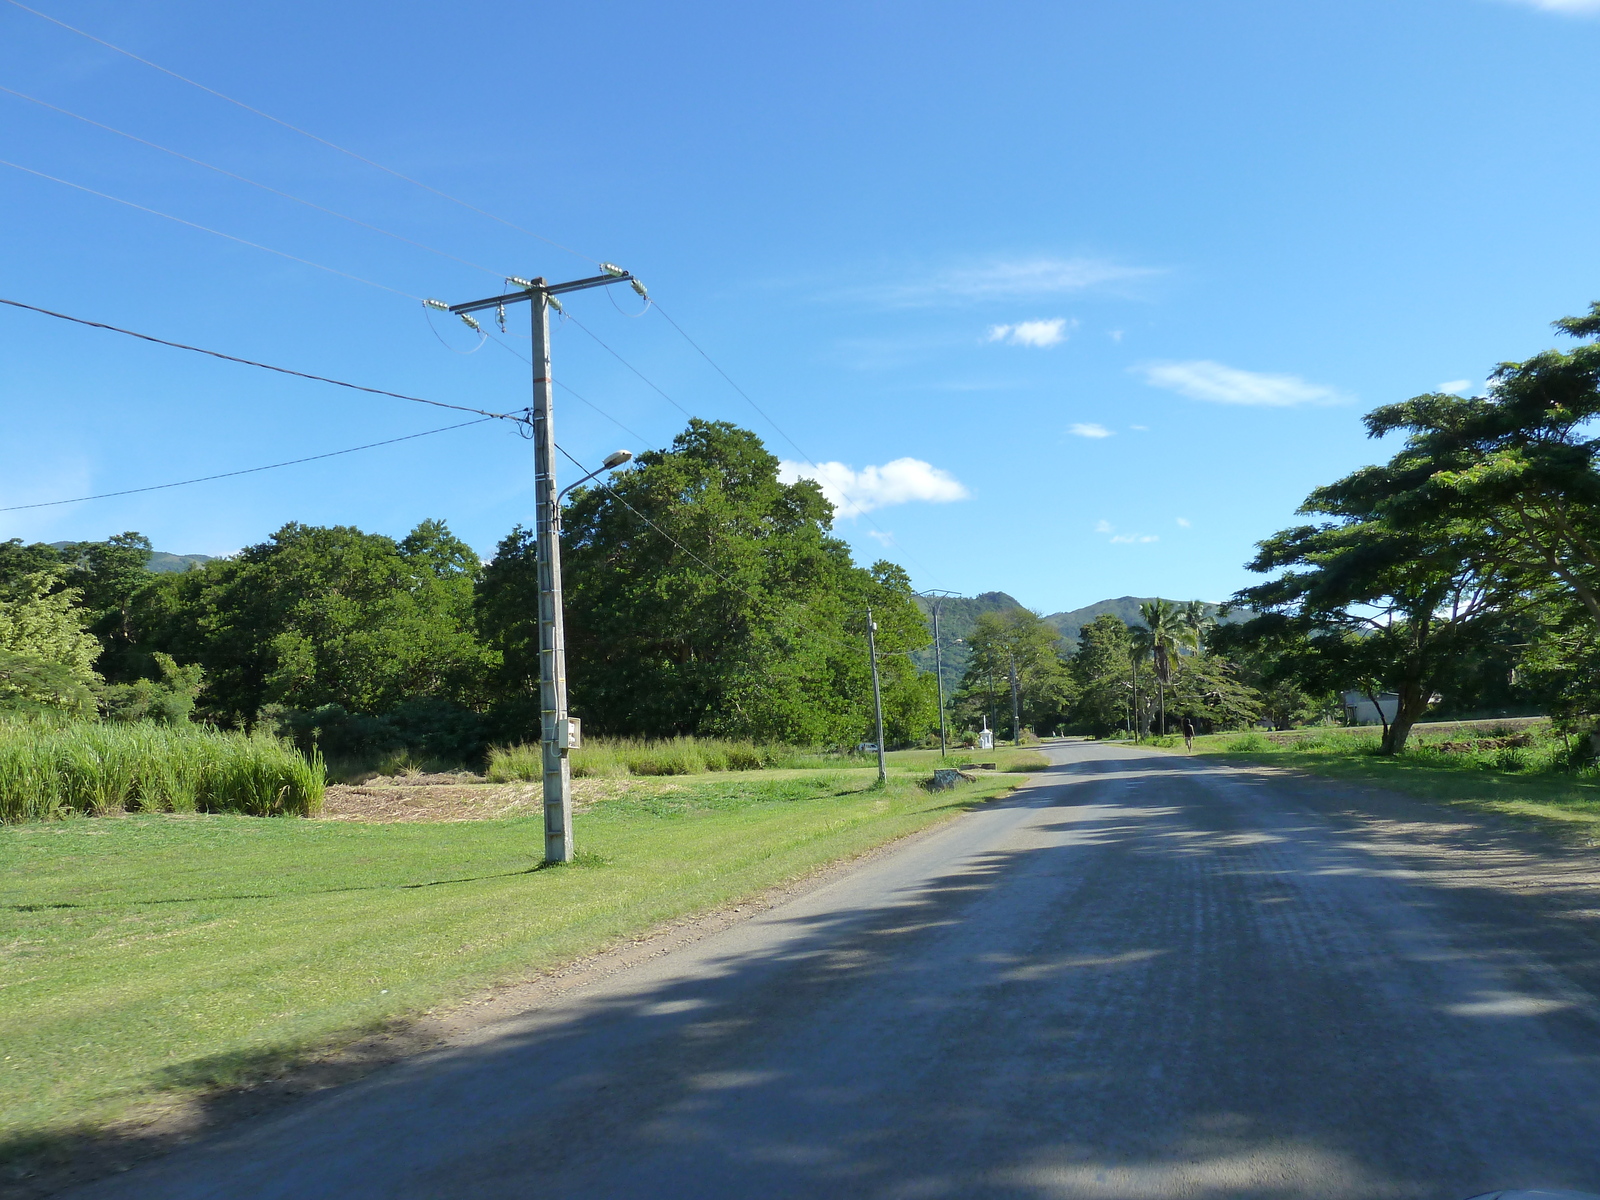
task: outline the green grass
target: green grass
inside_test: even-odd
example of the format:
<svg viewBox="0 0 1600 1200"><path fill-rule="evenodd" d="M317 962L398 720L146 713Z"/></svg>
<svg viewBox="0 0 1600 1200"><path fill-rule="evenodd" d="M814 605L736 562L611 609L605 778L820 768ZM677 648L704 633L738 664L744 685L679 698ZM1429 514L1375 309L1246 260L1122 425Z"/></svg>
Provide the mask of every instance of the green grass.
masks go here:
<svg viewBox="0 0 1600 1200"><path fill-rule="evenodd" d="M312 814L320 810L324 787L323 767L319 758L306 759L289 745L264 735L248 736L196 725L170 726L147 723L50 722L0 719L0 822L28 821L80 814L110 815L133 809L146 812L240 812L259 816Z"/></svg>
<svg viewBox="0 0 1600 1200"><path fill-rule="evenodd" d="M885 754L888 766L904 769L932 770L937 767L984 763L995 763L998 770L1021 773L1042 770L1050 766L1050 761L1035 748L1001 747L990 751L953 749L942 760L938 750L920 750L892 751Z"/></svg>
<svg viewBox="0 0 1600 1200"><path fill-rule="evenodd" d="M829 754L781 744L758 744L751 741L684 737L669 739L590 738L570 755L572 777L676 776L715 772L791 768L822 769L864 765L865 759L856 755ZM537 743L491 748L487 776L493 782L531 781L542 778L541 748Z"/></svg>
<svg viewBox="0 0 1600 1200"><path fill-rule="evenodd" d="M45 1154L141 1110L271 1076L305 1057L495 981L524 978L685 913L726 903L930 824L1014 786L997 778L932 795L919 786L923 776L898 773L880 790L872 770L774 772L637 782L624 794L580 813L574 826L582 861L572 866L539 870L543 838L540 818L392 825L159 814L0 826L0 1158Z"/></svg>
<svg viewBox="0 0 1600 1200"><path fill-rule="evenodd" d="M1352 729L1323 728L1274 733L1249 732L1206 735L1195 739L1195 753L1275 766L1290 767L1337 779L1374 784L1425 799L1531 819L1579 836L1600 837L1600 772L1593 767L1570 769L1568 744L1551 732L1547 722L1498 725L1491 722L1462 726L1417 726L1400 756L1378 755L1379 729L1368 727Z"/></svg>

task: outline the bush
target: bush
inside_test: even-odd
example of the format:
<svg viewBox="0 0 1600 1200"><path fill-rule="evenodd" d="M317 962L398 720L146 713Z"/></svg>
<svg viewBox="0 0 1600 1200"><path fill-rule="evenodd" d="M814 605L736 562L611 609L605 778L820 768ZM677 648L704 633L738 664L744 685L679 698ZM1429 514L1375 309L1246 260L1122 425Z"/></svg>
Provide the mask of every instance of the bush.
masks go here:
<svg viewBox="0 0 1600 1200"><path fill-rule="evenodd" d="M571 773L575 778L688 775L714 771L743 771L785 766L813 766L804 750L786 745L761 745L750 742L685 737L663 740L593 738L570 754ZM490 781L536 780L542 777L542 753L537 743L490 749L488 775Z"/></svg>
<svg viewBox="0 0 1600 1200"><path fill-rule="evenodd" d="M272 736L226 733L204 726L166 726L149 722L110 724L76 722L68 724L14 720L0 722L0 823L78 814L102 815L135 809L146 812L237 812L253 815L311 815L320 811L325 785L323 764L315 752L308 758Z"/></svg>

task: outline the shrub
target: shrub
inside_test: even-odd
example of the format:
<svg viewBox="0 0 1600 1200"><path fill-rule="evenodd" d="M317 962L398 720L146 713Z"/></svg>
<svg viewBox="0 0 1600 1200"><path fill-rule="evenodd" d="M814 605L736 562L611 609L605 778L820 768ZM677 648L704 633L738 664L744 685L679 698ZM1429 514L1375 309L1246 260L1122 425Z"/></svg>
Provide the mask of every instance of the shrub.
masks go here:
<svg viewBox="0 0 1600 1200"><path fill-rule="evenodd" d="M78 722L67 724L12 720L0 722L0 821L7 822L80 814L110 814L134 809L147 812L237 812L253 815L311 815L320 811L325 784L322 761L314 752L309 758L274 737L221 732L205 726L166 726L148 722L109 724Z"/></svg>
<svg viewBox="0 0 1600 1200"><path fill-rule="evenodd" d="M570 771L575 778L690 775L713 771L744 771L786 766L803 767L826 765L802 749L784 745L761 745L751 742L683 737L663 740L592 738L570 754ZM537 780L542 776L542 753L536 743L490 749L488 775L490 781Z"/></svg>

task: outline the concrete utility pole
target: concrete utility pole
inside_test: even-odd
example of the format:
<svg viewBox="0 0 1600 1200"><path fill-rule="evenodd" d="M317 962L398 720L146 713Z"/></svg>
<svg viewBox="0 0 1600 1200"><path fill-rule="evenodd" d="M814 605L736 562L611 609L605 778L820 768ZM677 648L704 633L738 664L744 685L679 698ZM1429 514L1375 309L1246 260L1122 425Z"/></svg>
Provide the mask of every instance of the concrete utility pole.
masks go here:
<svg viewBox="0 0 1600 1200"><path fill-rule="evenodd" d="M950 598L962 598L959 593L937 590L930 590L917 594L931 601L933 615L934 637L936 656L936 680L938 692L941 751L942 758L947 756L946 704L943 685L942 668L942 646L940 632L940 611L943 601Z"/></svg>
<svg viewBox="0 0 1600 1200"><path fill-rule="evenodd" d="M535 485L542 756L546 862L569 862L574 858L569 753L578 740L577 728L568 713L559 532L559 506L555 459L557 451L553 428L553 399L549 331L549 309L560 309L558 294L626 282L644 296L644 286L629 273L610 264L600 264L605 274L551 285L541 277L530 280L509 278L521 290L480 300L448 306L436 300L424 303L457 314L477 329L470 313L494 308L501 315L508 304L526 301L531 305L533 345L533 403L529 417L535 449Z"/></svg>
<svg viewBox="0 0 1600 1200"><path fill-rule="evenodd" d="M1014 745L1020 746L1020 716L1019 687L1014 656L1014 652L1008 651L1010 684L1013 713L1013 737Z"/></svg>
<svg viewBox="0 0 1600 1200"><path fill-rule="evenodd" d="M875 647L875 636L876 626L870 607L867 610L867 633L868 639L876 723L876 746L879 782L886 783L886 773L881 693Z"/></svg>

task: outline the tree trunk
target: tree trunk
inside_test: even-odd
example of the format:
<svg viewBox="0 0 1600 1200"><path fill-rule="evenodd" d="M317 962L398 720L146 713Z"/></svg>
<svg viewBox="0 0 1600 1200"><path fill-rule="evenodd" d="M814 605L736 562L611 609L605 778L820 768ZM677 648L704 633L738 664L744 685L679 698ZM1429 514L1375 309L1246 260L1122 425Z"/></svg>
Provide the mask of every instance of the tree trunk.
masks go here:
<svg viewBox="0 0 1600 1200"><path fill-rule="evenodd" d="M1418 681L1409 681L1400 688L1396 717L1393 722L1388 724L1381 746L1380 752L1385 755L1395 755L1402 751L1413 726L1426 711L1431 689Z"/></svg>
<svg viewBox="0 0 1600 1200"><path fill-rule="evenodd" d="M1159 707L1160 735L1165 736L1167 732L1165 721L1165 709L1164 692L1165 684L1158 679Z"/></svg>

